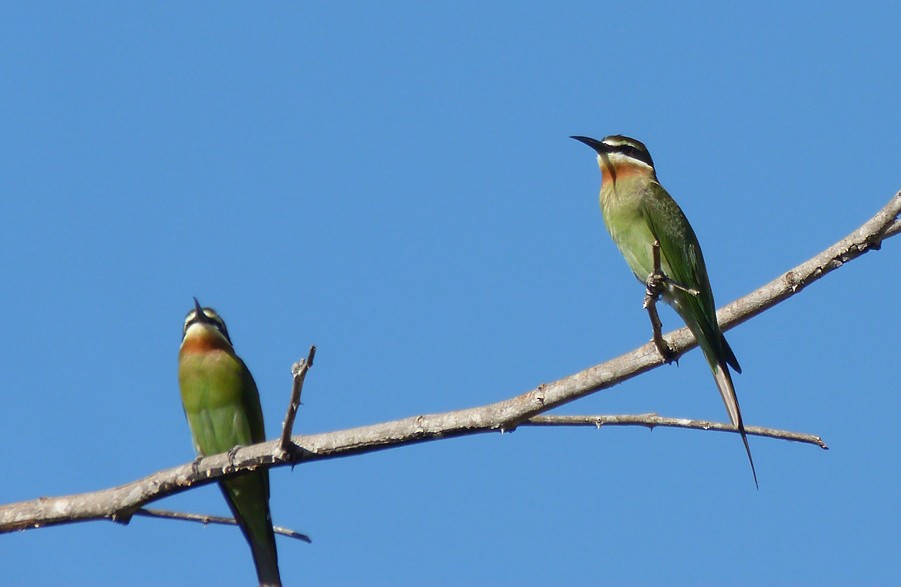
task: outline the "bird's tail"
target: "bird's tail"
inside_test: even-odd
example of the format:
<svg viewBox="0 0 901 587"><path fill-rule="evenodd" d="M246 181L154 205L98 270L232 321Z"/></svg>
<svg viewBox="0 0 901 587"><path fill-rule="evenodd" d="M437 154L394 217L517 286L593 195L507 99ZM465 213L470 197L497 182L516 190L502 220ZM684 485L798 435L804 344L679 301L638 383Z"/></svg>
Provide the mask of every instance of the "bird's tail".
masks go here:
<svg viewBox="0 0 901 587"><path fill-rule="evenodd" d="M727 362L719 359L716 353L703 344L702 348L713 373L716 383L733 425L740 433L750 464L756 487L759 488L756 470L751 453L741 414L740 408Z"/></svg>
<svg viewBox="0 0 901 587"><path fill-rule="evenodd" d="M258 471L227 479L219 484L228 504L251 549L260 587L281 587L274 532L272 526L269 505L268 471Z"/></svg>

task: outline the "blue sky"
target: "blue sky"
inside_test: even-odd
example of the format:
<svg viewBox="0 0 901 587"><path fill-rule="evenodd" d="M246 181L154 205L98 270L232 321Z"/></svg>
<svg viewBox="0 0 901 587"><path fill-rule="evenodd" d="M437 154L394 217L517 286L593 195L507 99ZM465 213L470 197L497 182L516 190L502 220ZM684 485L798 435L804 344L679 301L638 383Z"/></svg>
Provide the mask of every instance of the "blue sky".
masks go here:
<svg viewBox="0 0 901 587"><path fill-rule="evenodd" d="M5 3L0 6L0 263L3 267L0 352L4 377L2 503L118 485L194 458L177 390L176 359L182 321L194 295L220 312L260 387L270 438L276 435L290 389L290 365L314 343L320 350L306 386L298 431L321 432L494 402L609 359L649 340L641 290L604 231L596 200L600 177L591 151L567 136L629 133L649 145L661 180L683 207L700 238L719 305L746 294L846 235L875 213L901 185L897 3L769 3L750 8L735 3L377 3L191 3ZM752 437L761 490L755 490L740 441L733 435L662 429L535 429L452 440L272 471L274 521L312 535L313 545L279 539L281 568L286 585L591 585L596 584L901 585L897 365L899 242L888 241L880 252L867 255L727 335L745 371L735 381L747 423L821 434L832 450ZM0 536L5 585L247 585L255 582L248 548L236 530L136 518L128 527L100 521ZM570 405L562 413L643 413L723 421L727 418L709 371L696 350L681 361ZM159 502L156 506L223 515L227 510L216 488L206 487ZM682 325L668 308L662 316L668 330Z"/></svg>

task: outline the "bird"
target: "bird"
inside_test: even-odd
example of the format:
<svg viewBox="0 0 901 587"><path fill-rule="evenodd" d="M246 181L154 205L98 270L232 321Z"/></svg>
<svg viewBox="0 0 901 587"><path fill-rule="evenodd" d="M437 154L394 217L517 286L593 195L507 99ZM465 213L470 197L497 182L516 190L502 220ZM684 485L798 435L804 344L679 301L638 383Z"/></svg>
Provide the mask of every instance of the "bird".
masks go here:
<svg viewBox="0 0 901 587"><path fill-rule="evenodd" d="M655 274L653 248L659 246L660 269L664 275L661 296L679 314L695 337L710 367L732 424L740 434L748 457L755 484L759 488L756 472L730 370L741 373L739 362L727 341L717 320L715 303L699 241L687 218L677 203L658 181L653 161L648 149L641 141L622 135L612 135L599 140L584 136L569 137L590 147L596 152L602 178L599 200L606 229L634 274L644 284Z"/></svg>
<svg viewBox="0 0 901 587"><path fill-rule="evenodd" d="M194 305L185 318L179 356L178 375L182 402L198 458L210 455L233 451L236 447L258 443L265 440L264 422L258 389L250 372L242 360L235 352L224 321L212 308L202 307L195 296ZM281 585L276 546L269 505L269 477L267 468L226 478L218 484L251 550L260 587L276 587Z"/></svg>

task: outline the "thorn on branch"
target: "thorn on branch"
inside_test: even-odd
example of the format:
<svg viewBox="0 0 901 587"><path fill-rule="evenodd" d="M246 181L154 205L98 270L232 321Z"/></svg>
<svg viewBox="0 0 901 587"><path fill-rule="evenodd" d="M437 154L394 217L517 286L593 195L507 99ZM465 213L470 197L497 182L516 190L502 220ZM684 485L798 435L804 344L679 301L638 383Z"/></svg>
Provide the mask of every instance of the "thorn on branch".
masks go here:
<svg viewBox="0 0 901 587"><path fill-rule="evenodd" d="M294 447L313 459L328 459L368 453L430 440L447 439L486 432L514 424L538 426L556 425L609 426L636 416L586 416L584 422L564 423L551 416L535 416L534 390L491 404L433 415L433 427L426 436L422 431L421 421L410 418L309 436L309 448ZM16 503L0 504L0 534L69 523L110 519L117 514L183 490L196 483L187 478L187 471L199 472L199 459L193 463L154 473L144 478L111 488L74 495L36 498ZM800 286L795 288L781 276L720 310L718 317L721 326L727 330L766 311L827 274L828 260L835 258L853 260L855 255L846 254L851 245L880 234L884 240L901 232L901 191L898 191L886 206L854 232L788 272ZM654 365L646 350L642 348L541 386L542 411L555 408L613 386L639 371ZM809 443L827 449L826 445L819 436L766 429L748 426L745 430L747 434ZM681 427L720 430L727 433L740 433L730 424L700 423L688 421L669 424ZM658 417L649 422L649 418L639 416L644 422L635 425L665 426L665 419ZM687 334L673 334L680 346L689 344ZM220 473L205 466L204 477L208 479ZM264 467L280 466L288 461L259 463ZM312 366L312 348L305 367ZM276 453L279 440L269 444ZM862 247L857 249L861 254L871 249Z"/></svg>

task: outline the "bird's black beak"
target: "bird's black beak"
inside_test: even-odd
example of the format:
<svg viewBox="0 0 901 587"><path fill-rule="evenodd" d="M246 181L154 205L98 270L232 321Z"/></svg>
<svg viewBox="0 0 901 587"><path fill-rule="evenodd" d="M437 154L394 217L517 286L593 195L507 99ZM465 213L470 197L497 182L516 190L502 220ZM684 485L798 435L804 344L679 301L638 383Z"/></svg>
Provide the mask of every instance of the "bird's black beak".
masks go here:
<svg viewBox="0 0 901 587"><path fill-rule="evenodd" d="M197 298L193 296L193 300L195 305L196 314L195 319L206 322L208 318L204 312L202 307Z"/></svg>
<svg viewBox="0 0 901 587"><path fill-rule="evenodd" d="M585 144L593 149L598 153L607 153L610 151L610 147L601 141L589 137L581 136L571 136L570 138L574 139Z"/></svg>

